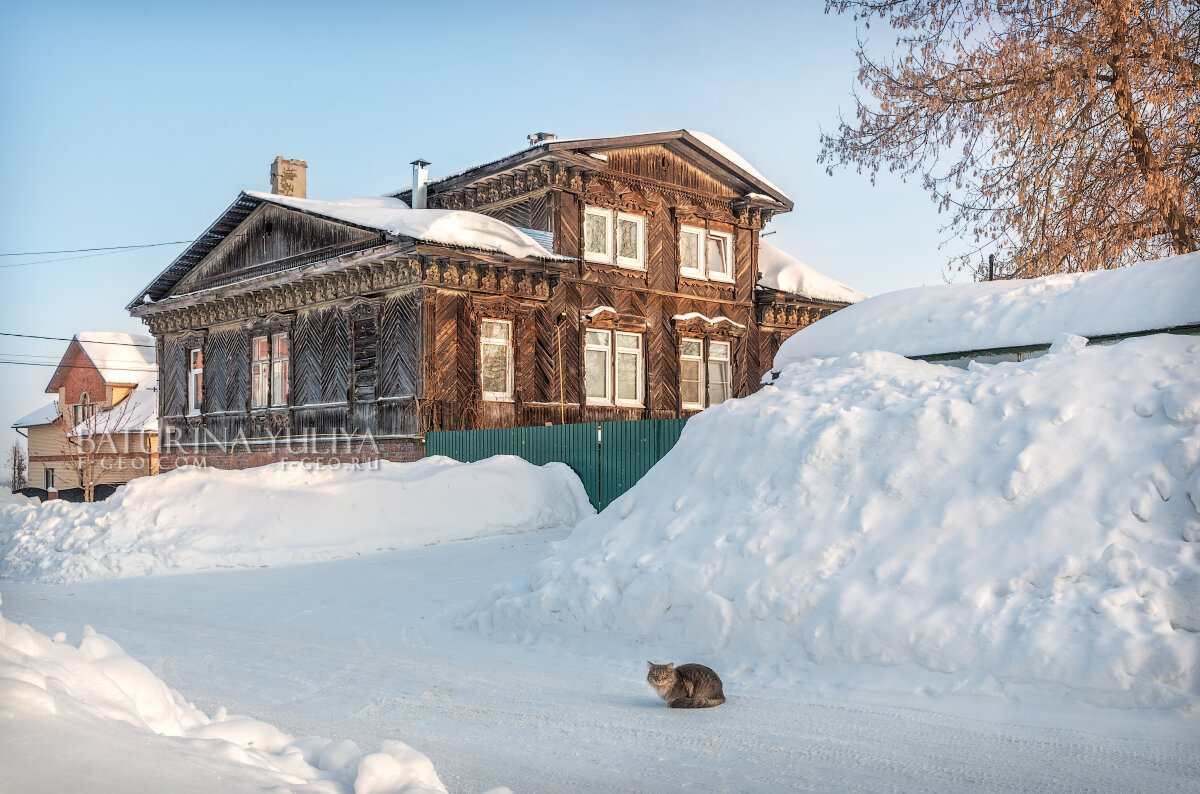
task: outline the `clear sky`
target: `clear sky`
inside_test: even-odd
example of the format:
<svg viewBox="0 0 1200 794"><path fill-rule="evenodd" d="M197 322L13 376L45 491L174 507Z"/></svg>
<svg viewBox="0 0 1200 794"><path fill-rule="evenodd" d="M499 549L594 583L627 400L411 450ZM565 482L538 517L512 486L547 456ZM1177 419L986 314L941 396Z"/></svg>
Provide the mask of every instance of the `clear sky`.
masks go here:
<svg viewBox="0 0 1200 794"><path fill-rule="evenodd" d="M852 112L857 26L849 17L825 16L821 0L778 2L421 2L245 2L44 2L0 5L0 254L193 240L245 189L269 190L269 166L276 154L308 161L308 197L330 199L379 194L408 185L415 158L431 160L431 178L518 151L533 131L584 138L690 127L712 134L734 149L792 197L796 208L770 223L771 241L822 272L869 294L941 282L948 251L939 250L941 219L921 186L882 176L877 185L850 170L827 176L817 161L820 131L835 129L839 107ZM78 331L146 331L123 308L183 247L173 245L102 256L72 254L0 256L0 332L69 337ZM3 364L0 368L0 434L5 452L13 439L10 423L43 403L52 367ZM0 337L0 357L56 363L67 343ZM857 30L886 43L894 38L885 29Z"/></svg>

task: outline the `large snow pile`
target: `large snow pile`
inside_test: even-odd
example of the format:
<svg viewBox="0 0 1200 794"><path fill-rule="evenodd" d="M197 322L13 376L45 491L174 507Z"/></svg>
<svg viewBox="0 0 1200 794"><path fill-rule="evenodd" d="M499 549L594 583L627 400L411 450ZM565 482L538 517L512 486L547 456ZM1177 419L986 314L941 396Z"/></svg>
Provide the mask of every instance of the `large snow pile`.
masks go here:
<svg viewBox="0 0 1200 794"><path fill-rule="evenodd" d="M776 355L773 370L810 357L839 355L876 349L912 356L1048 344L1062 332L1090 337L1200 324L1200 252L1107 271L1049 276L1040 278L911 288L879 295L843 309L808 326L785 341Z"/></svg>
<svg viewBox="0 0 1200 794"><path fill-rule="evenodd" d="M436 456L411 463L386 462L338 467L281 463L238 472L191 467L132 481L106 501L92 504L42 503L16 495L0 499L0 578L55 582L191 571L216 567L275 566L492 535L571 526L593 510L576 475L563 463L536 467L516 457L504 456L467 464Z"/></svg>
<svg viewBox="0 0 1200 794"><path fill-rule="evenodd" d="M269 724L247 717L230 715L221 707L210 718L123 651L115 642L87 627L77 648L61 634L52 639L0 616L0 736L0 762L6 791L173 792L250 792L273 791L370 794L389 792L424 794L446 791L428 758L399 741L385 740L378 751L365 754L353 741L314 737L297 740Z"/></svg>
<svg viewBox="0 0 1200 794"><path fill-rule="evenodd" d="M1108 346L1082 347L1082 338L1065 336L1042 359L959 370L878 351L790 365L772 387L703 412L690 421L677 445L637 486L599 515L584 521L535 570L527 587L487 598L468 618L486 632L524 641L595 643L659 661L708 661L728 672L801 680L814 663L903 666L921 677L979 691L1056 689L1103 705L1198 707L1200 697L1200 338L1159 335Z"/></svg>

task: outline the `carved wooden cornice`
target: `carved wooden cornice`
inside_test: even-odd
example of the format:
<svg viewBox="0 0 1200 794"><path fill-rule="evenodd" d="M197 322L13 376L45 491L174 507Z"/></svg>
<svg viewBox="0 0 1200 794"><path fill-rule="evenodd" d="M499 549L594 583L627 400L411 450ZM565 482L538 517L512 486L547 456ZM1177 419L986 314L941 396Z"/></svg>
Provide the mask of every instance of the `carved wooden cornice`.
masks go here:
<svg viewBox="0 0 1200 794"><path fill-rule="evenodd" d="M471 210L513 200L529 194L552 188L556 188L577 192L583 191L583 172L581 168L558 162L542 162L473 183L467 187L430 195L428 201L430 208L461 210Z"/></svg>
<svg viewBox="0 0 1200 794"><path fill-rule="evenodd" d="M519 262L495 263L439 257L421 256L419 262L422 283L428 286L456 289L474 292L499 293L527 299L548 300L560 277L556 270L547 270L537 266L532 267Z"/></svg>
<svg viewBox="0 0 1200 794"><path fill-rule="evenodd" d="M823 307L787 302L776 302L757 305L757 315L759 325L765 327L797 329L805 327L815 321L833 313L836 309L829 307Z"/></svg>
<svg viewBox="0 0 1200 794"><path fill-rule="evenodd" d="M372 292L378 292L421 282L420 268L412 261L404 259L388 259L368 263L325 274L313 276L247 293L226 297L215 297L210 301L174 309L165 307L144 317L151 331L155 335L242 321L250 321L318 304Z"/></svg>

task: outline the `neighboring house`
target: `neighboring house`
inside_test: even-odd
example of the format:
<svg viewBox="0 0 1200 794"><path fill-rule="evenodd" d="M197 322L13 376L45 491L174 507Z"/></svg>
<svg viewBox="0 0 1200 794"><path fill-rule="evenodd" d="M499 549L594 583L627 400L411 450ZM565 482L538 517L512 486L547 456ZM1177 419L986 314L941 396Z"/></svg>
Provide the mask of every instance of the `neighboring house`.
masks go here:
<svg viewBox="0 0 1200 794"><path fill-rule="evenodd" d="M760 231L775 214L791 210L792 200L735 153L703 133L683 130L612 138L562 141L541 133L514 155L430 182L426 162L414 161L413 188L390 196L321 202L304 197L306 163L278 158L272 169L272 193L243 191L213 225L128 306L158 340L165 468L192 460L236 468L282 459L321 459L369 438L372 453L395 459L419 458L427 430L486 428L687 416L710 405L755 391L780 344L796 330L862 297L848 288L798 292L775 280L760 286Z"/></svg>
<svg viewBox="0 0 1200 794"><path fill-rule="evenodd" d="M1086 338L1094 345L1115 342L1130 337L1161 333L1200 334L1200 252L1113 269L1026 279L941 285L900 290L873 297L810 326L790 338L776 356L775 370L797 361L880 349L912 358L966 367L972 361L983 363L1020 360L1044 354L1064 332Z"/></svg>
<svg viewBox="0 0 1200 794"><path fill-rule="evenodd" d="M13 423L13 427L28 437L28 489L35 492L89 490L98 486L115 486L158 471L156 363L154 340L148 336L101 332L77 334L70 343L45 390L57 399Z"/></svg>

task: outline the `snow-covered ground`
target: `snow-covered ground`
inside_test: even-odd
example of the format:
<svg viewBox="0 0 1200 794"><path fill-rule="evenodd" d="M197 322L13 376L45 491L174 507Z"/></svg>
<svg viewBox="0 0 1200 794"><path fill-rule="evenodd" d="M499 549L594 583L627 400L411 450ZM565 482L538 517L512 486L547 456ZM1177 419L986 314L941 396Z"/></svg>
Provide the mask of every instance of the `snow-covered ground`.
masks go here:
<svg viewBox="0 0 1200 794"><path fill-rule="evenodd" d="M435 461L431 469L455 483L430 502L407 468L310 474L270 506L238 511L267 478L305 470L285 467L240 474L181 472L183 506L126 492L112 506L36 506L10 497L0 509L4 630L0 683L29 697L2 700L0 734L38 740L0 744L0 771L19 770L28 791L58 790L90 768L101 791L158 791L135 772L150 759L194 782L222 774L220 791L276 785L285 790L385 791L442 783L452 792L673 791L1189 791L1200 784L1200 338L1157 336L1096 348L1063 336L1043 359L958 370L878 352L792 364L760 394L712 408L691 421L675 449L627 496L593 517L560 466L540 469L505 458L505 477L453 476L469 466ZM694 713L666 709L644 682L646 660L709 663L725 677L728 704ZM93 704L95 666L105 657L191 722L157 737L111 704ZM244 530L295 499L309 519L297 536ZM434 504L473 512L415 545L403 538L439 515ZM74 743L110 724L98 752L78 753ZM211 566L218 559L241 567L164 576L131 575ZM376 507L389 486L410 500L392 510ZM358 751L386 770L372 785ZM221 552L203 548L203 527L215 528ZM221 508L204 512L207 475ZM362 516L363 543L341 541ZM359 479L385 475L395 483L358 487ZM89 624L129 654L88 633ZM322 765L328 747L347 751Z"/></svg>
<svg viewBox="0 0 1200 794"><path fill-rule="evenodd" d="M594 511L577 477L564 463L535 467L513 456L501 456L465 465L444 457L432 457L404 465L386 461L334 467L285 462L242 472L186 467L159 476L134 480L106 501L89 505L15 498L0 502L0 577L64 583L89 579L186 572L211 568L276 566L489 535L568 527Z"/></svg>

